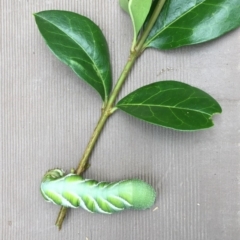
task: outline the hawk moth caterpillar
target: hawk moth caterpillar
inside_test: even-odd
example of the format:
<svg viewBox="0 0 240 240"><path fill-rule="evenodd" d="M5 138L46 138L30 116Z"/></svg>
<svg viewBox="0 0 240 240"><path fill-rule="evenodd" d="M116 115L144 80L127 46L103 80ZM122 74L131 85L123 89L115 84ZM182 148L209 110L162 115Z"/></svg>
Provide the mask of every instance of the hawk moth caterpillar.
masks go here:
<svg viewBox="0 0 240 240"><path fill-rule="evenodd" d="M46 201L66 207L75 208L80 207L92 213L102 213L109 214L131 208L134 209L143 210L149 208L154 204L156 196L156 192L150 185L143 181L138 179L123 180L118 182L99 182L89 179L85 179L78 175L72 173L65 175L63 170L59 169L54 169L48 171L44 176L41 183L41 192Z"/></svg>

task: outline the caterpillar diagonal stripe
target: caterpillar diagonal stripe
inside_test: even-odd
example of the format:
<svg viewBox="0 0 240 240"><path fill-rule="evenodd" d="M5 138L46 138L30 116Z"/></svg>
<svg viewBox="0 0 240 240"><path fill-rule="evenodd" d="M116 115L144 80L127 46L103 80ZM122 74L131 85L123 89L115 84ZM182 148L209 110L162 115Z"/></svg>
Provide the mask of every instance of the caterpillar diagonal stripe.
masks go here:
<svg viewBox="0 0 240 240"><path fill-rule="evenodd" d="M94 180L84 179L80 176L72 173L65 175L63 170L59 169L54 169L47 172L44 176L41 183L41 192L46 201L59 205L72 208L76 208L80 207L92 213L102 213L109 214L131 208L141 210L149 208L154 204L156 196L155 190L147 183L137 179L125 180L117 182L98 182Z"/></svg>

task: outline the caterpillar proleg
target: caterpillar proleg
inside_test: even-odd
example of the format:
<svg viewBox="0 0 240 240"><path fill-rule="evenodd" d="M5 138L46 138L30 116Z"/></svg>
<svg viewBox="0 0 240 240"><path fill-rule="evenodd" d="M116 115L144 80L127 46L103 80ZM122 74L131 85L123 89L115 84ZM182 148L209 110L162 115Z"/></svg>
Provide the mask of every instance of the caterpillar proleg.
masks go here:
<svg viewBox="0 0 240 240"><path fill-rule="evenodd" d="M149 208L154 204L156 196L156 192L150 185L143 181L136 179L124 180L117 182L99 182L89 179L84 179L80 176L72 173L64 176L64 171L60 169L54 169L47 172L44 176L41 183L41 192L46 201L59 205L72 208L76 208L80 207L90 212L95 213L95 212L109 214L131 208L141 210Z"/></svg>

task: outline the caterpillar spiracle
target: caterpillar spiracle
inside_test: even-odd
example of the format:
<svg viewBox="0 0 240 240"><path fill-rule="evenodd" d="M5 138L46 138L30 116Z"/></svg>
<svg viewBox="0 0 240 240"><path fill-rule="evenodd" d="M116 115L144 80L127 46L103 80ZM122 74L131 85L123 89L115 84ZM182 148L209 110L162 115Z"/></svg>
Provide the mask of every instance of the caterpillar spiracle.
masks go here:
<svg viewBox="0 0 240 240"><path fill-rule="evenodd" d="M44 176L41 183L41 192L46 201L66 207L76 208L80 207L92 213L96 212L101 213L109 214L131 208L141 210L149 208L154 204L156 196L155 190L147 183L137 179L125 180L117 182L98 182L94 180L84 179L80 176L72 173L64 176L64 171L60 169L54 169L48 171Z"/></svg>

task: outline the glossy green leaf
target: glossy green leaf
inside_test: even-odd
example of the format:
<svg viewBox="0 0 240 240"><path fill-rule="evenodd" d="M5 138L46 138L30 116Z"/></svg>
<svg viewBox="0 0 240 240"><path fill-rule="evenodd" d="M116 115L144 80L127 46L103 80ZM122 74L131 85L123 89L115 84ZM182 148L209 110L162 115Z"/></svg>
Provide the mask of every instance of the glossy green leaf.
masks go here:
<svg viewBox="0 0 240 240"><path fill-rule="evenodd" d="M119 0L119 4L122 9L126 12L129 13L128 6L129 0Z"/></svg>
<svg viewBox="0 0 240 240"><path fill-rule="evenodd" d="M105 38L99 27L88 18L72 12L50 10L52 11L45 11L34 14L36 22L40 31L48 46L56 56L60 60L66 64L82 79L91 85L101 95L102 99L106 101L111 90L111 70L109 53L107 43Z"/></svg>
<svg viewBox="0 0 240 240"><path fill-rule="evenodd" d="M145 21L147 17L150 10L152 4L152 0L129 0L129 7L128 5L129 11L133 25L134 31L134 38L136 41L137 37L137 36Z"/></svg>
<svg viewBox="0 0 240 240"><path fill-rule="evenodd" d="M162 11L157 20L146 41L145 46L160 49L168 49L180 47L186 45L190 45L208 41L216 38L240 26L240 0L167 0Z"/></svg>
<svg viewBox="0 0 240 240"><path fill-rule="evenodd" d="M158 125L179 130L197 130L211 127L213 124L211 117L216 113L221 113L221 108L217 101L211 97L211 96L199 89L191 86L187 84L175 81L161 81L140 88L125 97L117 103L117 107L127 113L142 120Z"/></svg>

